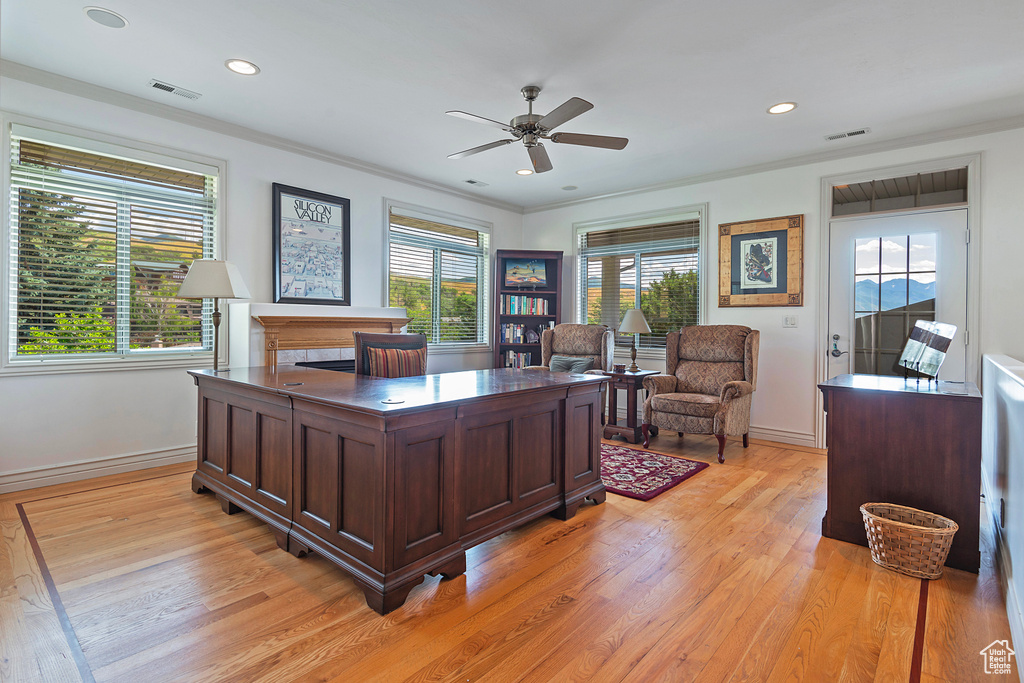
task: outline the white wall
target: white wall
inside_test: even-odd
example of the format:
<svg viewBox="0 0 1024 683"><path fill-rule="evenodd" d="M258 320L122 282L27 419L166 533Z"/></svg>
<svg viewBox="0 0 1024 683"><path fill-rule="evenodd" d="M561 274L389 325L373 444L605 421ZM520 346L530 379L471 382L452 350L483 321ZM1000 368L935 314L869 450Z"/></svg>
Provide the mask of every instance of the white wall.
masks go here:
<svg viewBox="0 0 1024 683"><path fill-rule="evenodd" d="M227 166L221 194L224 203L225 257L237 264L256 302L271 302L271 182L277 182L345 197L351 199L352 306L383 306L384 200L388 198L492 223L492 249L521 247L521 215L455 196L203 129L3 77L0 81L0 108L7 115L27 115L106 134L224 160ZM0 377L0 491L36 477L29 470L136 454L181 454L195 443L195 387L183 369ZM492 358L488 352L465 354L430 354L430 372L488 367ZM122 458L107 463L116 466L133 459Z"/></svg>
<svg viewBox="0 0 1024 683"><path fill-rule="evenodd" d="M709 234L703 279L706 324L742 324L761 330L758 387L753 399L751 435L813 445L817 407L817 362L825 347L817 339L820 276L819 251L825 225L821 212L821 179L827 176L981 152L980 236L975 234L971 247L980 247L982 267L980 329L972 332L971 344L978 343L982 352L1024 357L1024 318L1021 314L1022 292L1013 267L1024 244L1021 199L1024 182L1024 128L914 147L754 174L740 177L615 197L524 215L523 241L530 248L561 249L572 264L574 223L578 223L707 202ZM717 224L794 214L805 214L804 274L804 306L799 308L719 308L717 304L718 253ZM663 369L664 357L637 360L644 368ZM782 316L798 314L799 328L782 329ZM573 287L567 287L563 305L573 311ZM564 281L575 284L573 272L567 269Z"/></svg>
<svg viewBox="0 0 1024 683"><path fill-rule="evenodd" d="M567 253L565 310L572 312L573 223L707 202L711 232L705 262L706 322L747 324L762 331L758 386L753 408L752 435L795 443L813 444L817 394L819 249L823 222L820 213L821 177L981 151L980 234L973 243L982 249L981 325L972 338L982 352L1024 357L1024 331L1017 273L1022 241L1020 196L1024 181L1024 128L911 148L582 203L574 206L521 215L455 196L127 109L6 78L0 79L0 109L227 161L224 183L226 257L238 264L256 302L271 301L270 184L275 181L352 199L353 306L383 306L384 197L494 223L492 248L560 249ZM194 443L195 388L182 370L150 370L0 378L0 489L36 475L14 473L65 464L112 458L111 467L129 466L135 453L178 457ZM719 309L715 303L718 249L713 230L720 223L799 213L805 214L804 307L795 309ZM489 366L490 354L430 354L430 372ZM783 314L798 314L799 328L782 329ZM663 358L639 359L644 367L663 368Z"/></svg>

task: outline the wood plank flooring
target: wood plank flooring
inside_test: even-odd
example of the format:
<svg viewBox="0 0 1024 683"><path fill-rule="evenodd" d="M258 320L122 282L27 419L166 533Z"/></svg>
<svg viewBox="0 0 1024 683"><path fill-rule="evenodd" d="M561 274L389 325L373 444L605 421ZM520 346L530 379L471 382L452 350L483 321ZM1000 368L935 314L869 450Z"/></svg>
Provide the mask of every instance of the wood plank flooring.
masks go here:
<svg viewBox="0 0 1024 683"><path fill-rule="evenodd" d="M1010 638L987 527L981 575L952 570L928 585L927 604L920 603L922 582L875 567L866 549L820 537L826 459L821 452L765 442L727 446L725 465L715 463L715 438L663 435L653 441L653 450L712 462L711 467L648 503L609 494L605 505L587 505L568 523L545 517L469 550L466 575L448 581L430 577L412 592L405 606L383 618L367 608L361 593L346 575L315 555L300 559L278 549L269 530L245 513L226 516L212 495L194 495L188 487L192 466L172 466L0 496L0 680L7 681L417 681L987 681L979 651L994 640ZM915 633L921 642L915 666Z"/></svg>

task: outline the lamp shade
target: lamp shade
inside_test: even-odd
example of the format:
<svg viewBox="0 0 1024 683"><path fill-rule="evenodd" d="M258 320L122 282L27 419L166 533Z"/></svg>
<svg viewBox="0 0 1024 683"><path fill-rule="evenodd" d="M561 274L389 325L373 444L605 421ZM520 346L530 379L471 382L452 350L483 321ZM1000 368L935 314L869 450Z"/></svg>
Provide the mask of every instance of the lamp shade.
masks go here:
<svg viewBox="0 0 1024 683"><path fill-rule="evenodd" d="M208 298L245 299L250 298L250 293L242 278L237 266L227 261L210 259L196 259L192 264L178 292L178 297L195 299Z"/></svg>
<svg viewBox="0 0 1024 683"><path fill-rule="evenodd" d="M627 311L619 327L619 333L638 334L650 334L651 330L641 310L635 308Z"/></svg>

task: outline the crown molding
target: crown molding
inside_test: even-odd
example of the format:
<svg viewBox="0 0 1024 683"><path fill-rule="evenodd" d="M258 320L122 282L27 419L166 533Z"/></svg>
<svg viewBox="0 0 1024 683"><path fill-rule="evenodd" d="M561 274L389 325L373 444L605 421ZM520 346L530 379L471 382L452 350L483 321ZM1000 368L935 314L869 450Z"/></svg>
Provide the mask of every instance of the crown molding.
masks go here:
<svg viewBox="0 0 1024 683"><path fill-rule="evenodd" d="M0 75L73 95L155 116L352 169L519 214L529 214L586 204L602 200L654 192L816 163L850 158L1020 128L1024 128L1024 115L1011 117L892 139L866 143L786 158L769 162L691 176L675 180L529 207L484 197L349 157L332 153L225 121L148 100L143 98L6 60L0 60Z"/></svg>
<svg viewBox="0 0 1024 683"><path fill-rule="evenodd" d="M522 213L529 214L580 205L611 198L623 197L676 188L822 162L859 157L871 154L903 149L1009 130L1024 128L1024 115L995 120L886 140L862 144L852 147L806 154L774 161L688 177L676 180L618 191L524 208Z"/></svg>
<svg viewBox="0 0 1024 683"><path fill-rule="evenodd" d="M333 164L433 191L520 214L525 210L522 206L472 194L414 176L342 155L330 153L316 148L219 119L191 112L136 96L7 60L0 60L0 75L42 87L158 117Z"/></svg>

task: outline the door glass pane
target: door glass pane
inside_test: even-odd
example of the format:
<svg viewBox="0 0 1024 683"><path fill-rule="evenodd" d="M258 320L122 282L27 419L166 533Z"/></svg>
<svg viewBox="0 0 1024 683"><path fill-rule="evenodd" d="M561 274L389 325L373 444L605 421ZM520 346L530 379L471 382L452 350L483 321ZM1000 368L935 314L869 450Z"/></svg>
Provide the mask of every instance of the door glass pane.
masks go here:
<svg viewBox="0 0 1024 683"><path fill-rule="evenodd" d="M906 235L901 237L885 237L881 239L881 272L888 273L906 272L908 261L908 243L909 239Z"/></svg>
<svg viewBox="0 0 1024 683"><path fill-rule="evenodd" d="M880 239L876 238L869 239L857 239L855 242L855 274L867 274L879 272L880 254Z"/></svg>
<svg viewBox="0 0 1024 683"><path fill-rule="evenodd" d="M878 275L871 276L857 276L855 280L855 317L857 318L879 310L879 290Z"/></svg>
<svg viewBox="0 0 1024 683"><path fill-rule="evenodd" d="M897 375L903 373L896 365L910 331L917 320L935 320L935 294L937 234L923 234L890 236L856 240L855 273L854 347L853 352L854 372L884 375Z"/></svg>

